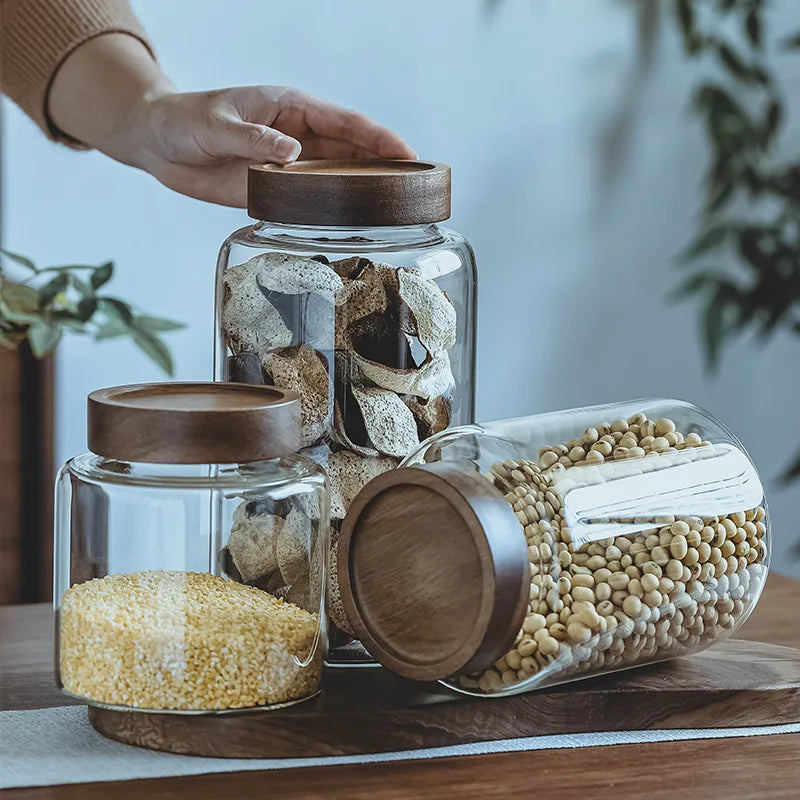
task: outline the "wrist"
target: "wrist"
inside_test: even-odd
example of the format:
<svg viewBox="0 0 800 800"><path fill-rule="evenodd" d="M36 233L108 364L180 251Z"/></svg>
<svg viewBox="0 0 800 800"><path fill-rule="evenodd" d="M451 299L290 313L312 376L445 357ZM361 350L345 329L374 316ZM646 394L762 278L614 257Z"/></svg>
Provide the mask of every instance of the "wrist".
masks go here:
<svg viewBox="0 0 800 800"><path fill-rule="evenodd" d="M133 152L129 153L127 132L141 107L173 91L174 87L161 71L146 45L139 39L129 34L112 32L99 35L81 45L66 58L54 77L48 97L47 113L52 123L65 137L102 151L119 160L132 163Z"/></svg>

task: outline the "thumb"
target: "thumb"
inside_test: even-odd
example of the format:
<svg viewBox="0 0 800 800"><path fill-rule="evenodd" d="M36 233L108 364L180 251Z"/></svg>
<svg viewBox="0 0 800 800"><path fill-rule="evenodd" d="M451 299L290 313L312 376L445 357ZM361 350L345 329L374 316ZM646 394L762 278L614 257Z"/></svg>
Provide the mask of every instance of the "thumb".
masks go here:
<svg viewBox="0 0 800 800"><path fill-rule="evenodd" d="M299 141L265 125L230 120L220 125L209 137L213 142L214 153L221 157L238 157L257 162L289 163L295 160L300 154L302 147Z"/></svg>

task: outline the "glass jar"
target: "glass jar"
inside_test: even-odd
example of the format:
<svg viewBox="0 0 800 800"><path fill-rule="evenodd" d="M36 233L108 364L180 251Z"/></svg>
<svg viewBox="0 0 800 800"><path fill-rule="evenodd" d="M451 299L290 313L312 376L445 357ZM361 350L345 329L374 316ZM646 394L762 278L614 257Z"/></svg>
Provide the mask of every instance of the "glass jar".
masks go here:
<svg viewBox="0 0 800 800"><path fill-rule="evenodd" d="M313 696L319 691L326 644L324 593L328 547L328 498L324 471L312 460L298 454L300 399L292 392L269 387L176 383L126 386L96 391L89 395L89 452L69 460L56 480L56 532L54 566L58 683L64 692L101 708L193 713L281 707Z"/></svg>
<svg viewBox="0 0 800 800"><path fill-rule="evenodd" d="M442 430L474 421L474 395L476 270L472 250L462 235L436 225L450 216L450 171L448 166L424 162L380 161L313 161L251 167L248 176L248 214L258 221L231 234L219 253L216 302L217 330L215 377L219 380L277 384L298 392L302 400L302 450L326 467L331 485L332 555L335 560L338 529L353 497L370 479L395 466L425 438ZM331 584L330 613L340 645L352 633L342 612L335 581Z"/></svg>
<svg viewBox="0 0 800 800"><path fill-rule="evenodd" d="M427 439L398 469L372 481L353 502L340 536L339 584L349 622L376 659L399 674L421 680L437 679L455 690L477 695L507 695L697 652L728 636L746 620L763 590L769 563L769 525L762 483L744 447L726 427L701 408L676 400L646 400L551 413L451 430Z"/></svg>

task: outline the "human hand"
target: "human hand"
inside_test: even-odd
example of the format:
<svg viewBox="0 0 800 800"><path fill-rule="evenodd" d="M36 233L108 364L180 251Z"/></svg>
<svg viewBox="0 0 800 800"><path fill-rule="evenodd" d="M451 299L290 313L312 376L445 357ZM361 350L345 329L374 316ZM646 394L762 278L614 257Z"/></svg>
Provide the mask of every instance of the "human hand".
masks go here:
<svg viewBox="0 0 800 800"><path fill-rule="evenodd" d="M254 86L195 93L168 92L135 104L126 122L106 142L107 151L125 153L124 160L144 169L170 188L192 197L225 205L244 207L246 203L246 175L248 166L254 163L288 163L298 158L416 158L415 153L399 136L365 116L291 88L270 86Z"/></svg>
<svg viewBox="0 0 800 800"><path fill-rule="evenodd" d="M122 162L146 170L171 189L196 198L230 206L246 207L246 175L249 164L270 162L287 163L297 159L367 157L416 158L414 152L399 136L362 115L288 87L254 86L193 93L178 92L140 41L126 34L110 33L93 38L75 50L55 74L48 100L49 117L59 131Z"/></svg>

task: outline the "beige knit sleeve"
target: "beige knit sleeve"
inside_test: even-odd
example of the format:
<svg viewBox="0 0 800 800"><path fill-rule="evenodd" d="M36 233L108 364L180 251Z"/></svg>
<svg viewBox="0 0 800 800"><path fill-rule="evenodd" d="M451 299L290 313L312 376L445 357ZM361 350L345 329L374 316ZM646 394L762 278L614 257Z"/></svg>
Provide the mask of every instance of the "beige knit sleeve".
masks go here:
<svg viewBox="0 0 800 800"><path fill-rule="evenodd" d="M70 53L87 41L103 33L117 32L130 34L144 43L153 52L141 26L133 13L127 0L0 0L0 89L21 107L44 131L49 137L73 145L77 144L54 126L47 113L48 94L57 70Z"/></svg>

